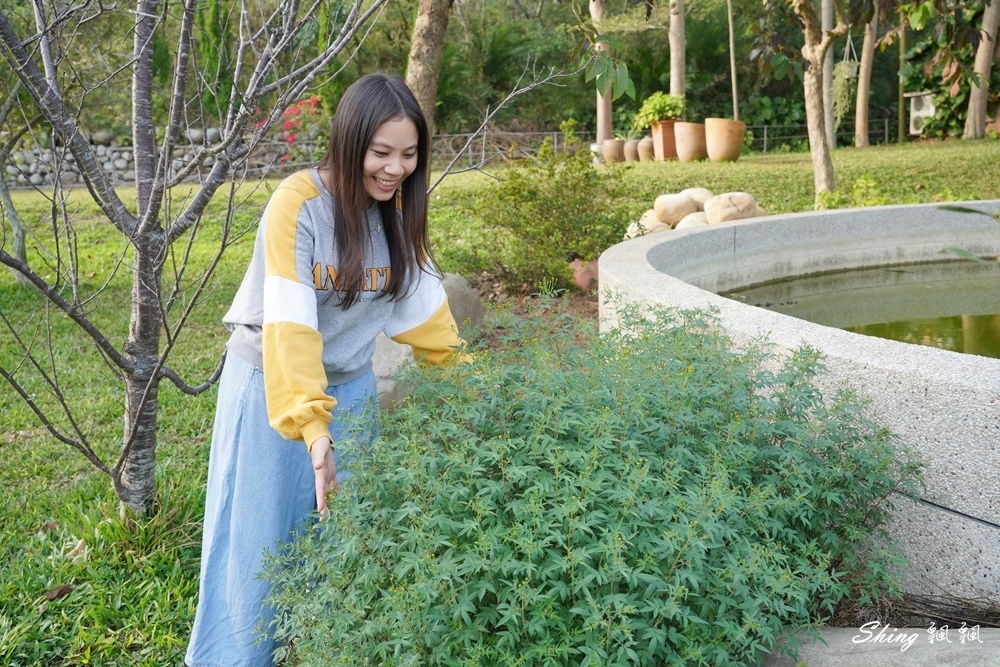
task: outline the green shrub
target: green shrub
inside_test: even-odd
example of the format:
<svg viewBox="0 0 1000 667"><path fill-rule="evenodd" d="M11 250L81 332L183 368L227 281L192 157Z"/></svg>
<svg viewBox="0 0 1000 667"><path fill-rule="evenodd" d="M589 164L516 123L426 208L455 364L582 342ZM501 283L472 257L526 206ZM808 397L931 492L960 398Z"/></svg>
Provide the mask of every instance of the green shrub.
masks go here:
<svg viewBox="0 0 1000 667"><path fill-rule="evenodd" d="M708 317L693 313L659 313L659 323L633 320L628 333L579 331L568 320L539 319L521 331L512 323L495 351L479 350L476 365L410 376L411 398L382 419L382 434L357 463L343 493L335 499L331 518L292 545L272 569L278 607L277 635L290 643L295 665L750 665L774 645L776 634L785 626L802 628L829 615L851 585L874 597L894 584L873 536L881 536L890 492L902 486L912 491L918 467L885 431L868 421L856 397L839 393L828 406L811 381L822 368L814 352L802 350L773 372L774 360L760 347L736 355ZM880 560L864 561L861 553L877 554Z"/></svg>
<svg viewBox="0 0 1000 667"><path fill-rule="evenodd" d="M638 215L628 204L622 169L594 166L590 151L574 135L575 122L570 121L563 124L564 146L557 152L547 139L535 158L519 160L497 173L498 180L473 202L471 214L480 219L491 235L490 248L495 250L496 272L507 285L532 287L547 279L555 279L562 288L571 285L568 263L575 259L592 260L611 245L620 241L630 221Z"/></svg>

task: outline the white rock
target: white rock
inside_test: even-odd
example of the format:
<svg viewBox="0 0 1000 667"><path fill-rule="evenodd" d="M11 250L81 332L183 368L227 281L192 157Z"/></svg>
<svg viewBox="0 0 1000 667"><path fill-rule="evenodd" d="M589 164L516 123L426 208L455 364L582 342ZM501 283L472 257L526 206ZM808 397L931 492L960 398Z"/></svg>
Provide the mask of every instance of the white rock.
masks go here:
<svg viewBox="0 0 1000 667"><path fill-rule="evenodd" d="M743 192L730 192L714 196L704 203L704 211L710 224L753 217L757 210L756 200L751 194Z"/></svg>
<svg viewBox="0 0 1000 667"><path fill-rule="evenodd" d="M656 198L654 204L654 210L659 221L672 227L686 215L699 210L698 204L693 200L686 196L678 194L663 194Z"/></svg>
<svg viewBox="0 0 1000 667"><path fill-rule="evenodd" d="M649 209L642 214L639 220L630 224L624 236L624 240L632 239L647 234L671 229L671 226L658 220L654 209Z"/></svg>
<svg viewBox="0 0 1000 667"><path fill-rule="evenodd" d="M699 211L686 215L682 220L678 222L674 229L680 229L702 227L708 226L708 222L706 214L702 211Z"/></svg>
<svg viewBox="0 0 1000 667"><path fill-rule="evenodd" d="M710 189L699 187L698 187L684 189L678 194L686 196L693 200L698 204L701 210L707 200L714 196Z"/></svg>

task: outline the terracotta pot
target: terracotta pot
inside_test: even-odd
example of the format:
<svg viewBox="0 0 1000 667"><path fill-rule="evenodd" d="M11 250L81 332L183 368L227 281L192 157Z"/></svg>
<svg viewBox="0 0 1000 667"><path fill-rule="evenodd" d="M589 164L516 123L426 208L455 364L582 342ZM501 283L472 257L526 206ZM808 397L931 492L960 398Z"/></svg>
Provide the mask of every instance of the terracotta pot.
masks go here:
<svg viewBox="0 0 1000 667"><path fill-rule="evenodd" d="M706 145L709 159L713 161L736 161L740 155L742 150L746 126L744 122L729 119L715 118L707 118L705 122L706 132Z"/></svg>
<svg viewBox="0 0 1000 667"><path fill-rule="evenodd" d="M654 145L654 158L659 161L676 159L677 157L673 128L675 120L654 121L651 126Z"/></svg>
<svg viewBox="0 0 1000 667"><path fill-rule="evenodd" d="M602 153L605 163L621 162L625 160L624 147L625 141L620 139L605 139L602 143Z"/></svg>
<svg viewBox="0 0 1000 667"><path fill-rule="evenodd" d="M706 159L708 155L706 144L706 132L704 124L678 121L674 126L675 143L678 159L683 162L691 162Z"/></svg>
<svg viewBox="0 0 1000 667"><path fill-rule="evenodd" d="M652 137L647 135L640 140L638 144L638 152L639 160L643 162L654 160L654 143Z"/></svg>
<svg viewBox="0 0 1000 667"><path fill-rule="evenodd" d="M638 139L630 139L625 141L624 146L624 157L626 162L633 162L639 159L638 147L639 141Z"/></svg>

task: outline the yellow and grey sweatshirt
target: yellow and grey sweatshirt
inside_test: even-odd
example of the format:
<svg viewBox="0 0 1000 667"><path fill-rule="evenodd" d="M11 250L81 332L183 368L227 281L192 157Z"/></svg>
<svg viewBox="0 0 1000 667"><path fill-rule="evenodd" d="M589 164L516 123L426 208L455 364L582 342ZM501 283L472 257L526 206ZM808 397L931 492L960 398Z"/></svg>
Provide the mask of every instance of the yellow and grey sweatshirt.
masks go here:
<svg viewBox="0 0 1000 667"><path fill-rule="evenodd" d="M327 432L335 402L325 389L354 379L370 371L377 334L384 332L397 342L413 346L414 356L423 363L440 364L463 347L439 277L422 271L405 295L394 301L380 295L391 273L388 246L378 207L374 205L367 212L371 243L367 252L362 293L357 303L345 310L339 306L342 287L338 279L331 199L315 168L294 173L280 184L267 202L257 233L253 255L238 292L223 321L231 333L228 350L263 370L268 417L272 426L286 439L304 441L308 447Z"/></svg>

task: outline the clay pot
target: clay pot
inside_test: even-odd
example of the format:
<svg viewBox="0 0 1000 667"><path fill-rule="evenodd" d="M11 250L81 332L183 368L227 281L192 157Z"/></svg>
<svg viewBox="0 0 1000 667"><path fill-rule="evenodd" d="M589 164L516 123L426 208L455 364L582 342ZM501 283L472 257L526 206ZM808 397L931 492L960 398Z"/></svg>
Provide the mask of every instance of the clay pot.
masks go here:
<svg viewBox="0 0 1000 667"><path fill-rule="evenodd" d="M626 162L633 162L639 159L638 147L639 141L638 139L630 139L625 141L623 149L624 151L624 157Z"/></svg>
<svg viewBox="0 0 1000 667"><path fill-rule="evenodd" d="M602 143L602 154L605 163L623 162L625 160L624 147L625 141L620 139L605 139Z"/></svg>
<svg viewBox="0 0 1000 667"><path fill-rule="evenodd" d="M683 162L691 162L706 159L708 155L706 144L706 130L704 124L678 121L674 126L675 143L678 159Z"/></svg>
<svg viewBox="0 0 1000 667"><path fill-rule="evenodd" d="M652 161L654 158L654 143L652 137L647 135L640 140L637 147L638 151L639 160L643 162Z"/></svg>
<svg viewBox="0 0 1000 667"><path fill-rule="evenodd" d="M676 159L677 155L674 133L673 129L675 122L674 120L667 120L653 122L651 127L654 145L654 155L655 159L660 161Z"/></svg>
<svg viewBox="0 0 1000 667"><path fill-rule="evenodd" d="M709 118L705 119L706 145L709 159L713 161L736 161L740 155L742 150L746 125L743 121L719 118Z"/></svg>

